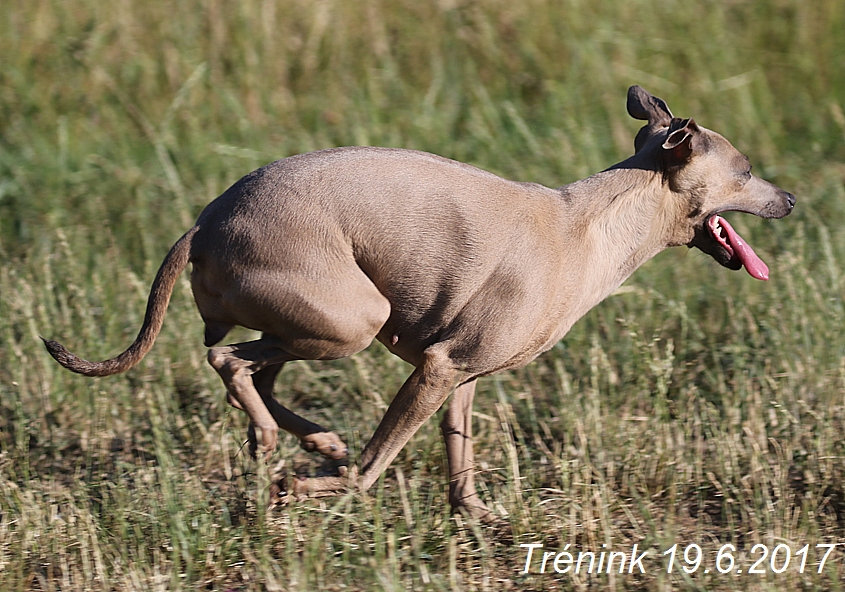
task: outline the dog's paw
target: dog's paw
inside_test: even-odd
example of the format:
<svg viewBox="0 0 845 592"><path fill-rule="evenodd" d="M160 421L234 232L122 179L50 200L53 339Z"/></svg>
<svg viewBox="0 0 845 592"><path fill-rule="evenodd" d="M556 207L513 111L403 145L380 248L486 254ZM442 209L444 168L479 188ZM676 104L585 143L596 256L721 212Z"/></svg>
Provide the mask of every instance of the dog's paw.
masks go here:
<svg viewBox="0 0 845 592"><path fill-rule="evenodd" d="M301 439L301 447L308 452L317 452L328 459L339 460L346 458L348 455L348 447L334 432L318 432L307 435Z"/></svg>

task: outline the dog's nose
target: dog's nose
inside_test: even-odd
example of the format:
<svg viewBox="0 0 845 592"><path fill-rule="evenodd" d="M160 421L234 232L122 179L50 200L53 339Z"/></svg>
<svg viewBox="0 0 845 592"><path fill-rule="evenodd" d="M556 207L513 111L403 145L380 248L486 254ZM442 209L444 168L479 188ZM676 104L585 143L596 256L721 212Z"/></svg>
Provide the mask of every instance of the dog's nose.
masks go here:
<svg viewBox="0 0 845 592"><path fill-rule="evenodd" d="M785 196L785 200L790 210L792 210L794 207L796 201L796 197L792 194L788 192L784 192Z"/></svg>

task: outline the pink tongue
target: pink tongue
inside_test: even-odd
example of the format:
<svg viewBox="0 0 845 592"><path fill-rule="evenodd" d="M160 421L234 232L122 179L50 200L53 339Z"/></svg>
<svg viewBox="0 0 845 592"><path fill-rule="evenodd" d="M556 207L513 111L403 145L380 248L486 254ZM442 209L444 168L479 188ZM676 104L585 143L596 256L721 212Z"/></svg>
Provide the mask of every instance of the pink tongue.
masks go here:
<svg viewBox="0 0 845 592"><path fill-rule="evenodd" d="M767 266L756 254L753 250L731 226L724 218L718 217L718 223L725 231L727 235L727 240L734 252L751 276L760 280L768 280L769 276L769 271ZM718 241L721 238L717 236L716 237Z"/></svg>

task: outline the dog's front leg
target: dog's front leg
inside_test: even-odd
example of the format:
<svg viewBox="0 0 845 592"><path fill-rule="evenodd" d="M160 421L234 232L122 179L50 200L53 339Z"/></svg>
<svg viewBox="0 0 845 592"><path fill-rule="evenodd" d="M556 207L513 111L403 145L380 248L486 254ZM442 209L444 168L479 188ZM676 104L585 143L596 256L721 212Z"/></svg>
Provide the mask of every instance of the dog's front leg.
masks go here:
<svg viewBox="0 0 845 592"><path fill-rule="evenodd" d="M361 474L358 486L364 491L370 488L422 424L426 421L440 408L459 381L462 374L445 351L444 343L427 348L422 363L415 370L396 395L370 441L366 446L361 456Z"/></svg>
<svg viewBox="0 0 845 592"><path fill-rule="evenodd" d="M326 477L295 481L290 492L297 496L317 496L357 486L363 492L371 487L422 424L427 420L441 407L463 374L447 354L445 344L437 344L427 349L422 362L414 371L396 395L370 441L362 452L360 464L361 470L358 476L354 470L340 477Z"/></svg>
<svg viewBox="0 0 845 592"><path fill-rule="evenodd" d="M475 391L476 383L474 380L458 387L455 391L440 424L441 431L445 442L450 475L449 490L449 502L453 509L467 511L470 515L487 523L497 522L497 518L486 506L478 496L474 481L474 462L472 432L472 407Z"/></svg>

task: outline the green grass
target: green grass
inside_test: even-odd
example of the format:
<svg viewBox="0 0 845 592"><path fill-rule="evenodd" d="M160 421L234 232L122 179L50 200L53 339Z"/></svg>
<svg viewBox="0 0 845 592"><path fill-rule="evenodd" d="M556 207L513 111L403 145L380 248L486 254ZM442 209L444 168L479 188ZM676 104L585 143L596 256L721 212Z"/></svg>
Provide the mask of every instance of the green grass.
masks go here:
<svg viewBox="0 0 845 592"><path fill-rule="evenodd" d="M817 574L815 544L845 542L845 351L843 292L845 193L845 6L838 0L519 2L445 0L129 2L14 0L0 12L0 573L1 590L590 590L842 590L845 558L840 547ZM62 370L48 357L36 336L59 338L88 359L110 357L128 345L141 323L149 284L164 254L210 200L255 167L286 155L339 145L369 144L421 149L472 163L514 179L561 186L629 156L638 124L624 113L625 90L638 83L667 100L674 112L722 133L751 158L756 172L799 196L795 213L780 222L730 217L770 264L773 278L765 284L726 270L696 250L672 249L646 265L618 292L580 321L563 342L529 367L481 381L476 406L476 454L483 497L513 524L513 542L448 512L444 453L435 420L424 426L369 494L310 501L265 513L267 474L242 450L247 418L226 405L221 383L207 363L186 275L180 280L158 344L136 370L106 379L85 379ZM279 397L315 421L335 427L358 454L409 369L376 345L354 358L334 363L294 363L279 377ZM522 574L527 542L555 551L648 550L647 574L600 576L545 573ZM804 575L792 565L782 574L719 574L713 567L718 549L732 543L744 571L760 556L750 551L757 544L812 547ZM660 553L674 544L700 544L711 573L666 573ZM287 469L313 461L286 435L275 458Z"/></svg>

